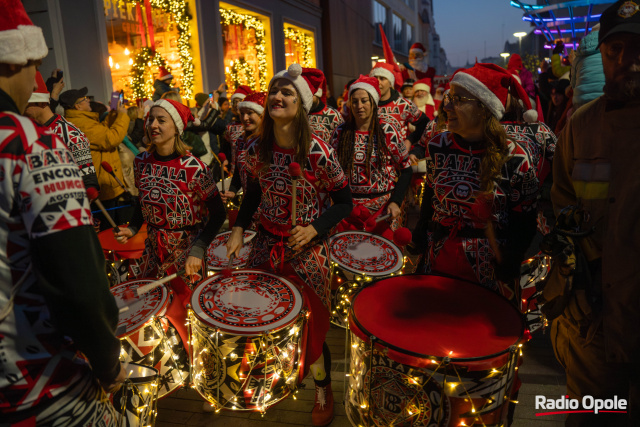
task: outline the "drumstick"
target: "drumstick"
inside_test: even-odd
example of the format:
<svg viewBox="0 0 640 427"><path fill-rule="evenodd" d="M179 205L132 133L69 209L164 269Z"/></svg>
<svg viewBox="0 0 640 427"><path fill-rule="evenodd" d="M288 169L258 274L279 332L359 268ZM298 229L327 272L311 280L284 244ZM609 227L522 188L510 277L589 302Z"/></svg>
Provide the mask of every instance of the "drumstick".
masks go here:
<svg viewBox="0 0 640 427"><path fill-rule="evenodd" d="M185 273L184 268L170 275L157 280L140 287L136 289L137 295L140 296L151 291L156 288L165 283L168 282Z"/></svg>
<svg viewBox="0 0 640 427"><path fill-rule="evenodd" d="M229 261L227 265L222 271L222 275L225 277L231 277L232 275L232 266L235 255L236 254L232 253L229 258Z"/></svg>
<svg viewBox="0 0 640 427"><path fill-rule="evenodd" d="M292 228L296 228L297 206L297 181L301 174L301 170L300 165L296 162L292 162L289 166L289 172L291 176L292 180L292 211L291 215Z"/></svg>
<svg viewBox="0 0 640 427"><path fill-rule="evenodd" d="M90 186L87 190L87 194L90 200L94 201L108 221L113 228L115 233L119 233L120 230L108 213L103 205L99 199L99 194L97 190Z"/></svg>
<svg viewBox="0 0 640 427"><path fill-rule="evenodd" d="M226 160L226 155L223 153L218 153L218 158L221 164L221 177L222 177L221 181L221 185L222 193L226 193L225 186L225 180L224 163L227 159Z"/></svg>
<svg viewBox="0 0 640 427"><path fill-rule="evenodd" d="M391 214L386 214L376 218L372 217L369 218L365 223L365 230L372 230L379 223L391 217Z"/></svg>

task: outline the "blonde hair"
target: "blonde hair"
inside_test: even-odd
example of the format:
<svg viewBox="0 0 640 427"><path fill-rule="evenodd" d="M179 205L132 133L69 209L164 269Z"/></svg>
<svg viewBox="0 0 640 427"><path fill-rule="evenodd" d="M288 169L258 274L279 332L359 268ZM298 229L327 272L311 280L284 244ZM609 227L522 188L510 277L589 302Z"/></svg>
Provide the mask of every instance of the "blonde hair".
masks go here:
<svg viewBox="0 0 640 427"><path fill-rule="evenodd" d="M496 117L487 110L482 103L480 107L488 113L488 117L484 124L485 153L481 160L480 175L480 191L487 193L492 193L494 189L494 184L501 178L501 170L509 158L509 151L507 134L504 128Z"/></svg>
<svg viewBox="0 0 640 427"><path fill-rule="evenodd" d="M174 152L178 153L181 157L185 155L187 151L193 148L185 144L181 137L178 133L178 129L174 121L172 120L176 134L175 133L174 146ZM147 122L145 122L144 133L147 140L146 147L148 152L153 153L157 150L156 145L152 143L150 138L148 132ZM154 108L159 108L166 112L166 110L159 106L154 106L149 110L149 114Z"/></svg>

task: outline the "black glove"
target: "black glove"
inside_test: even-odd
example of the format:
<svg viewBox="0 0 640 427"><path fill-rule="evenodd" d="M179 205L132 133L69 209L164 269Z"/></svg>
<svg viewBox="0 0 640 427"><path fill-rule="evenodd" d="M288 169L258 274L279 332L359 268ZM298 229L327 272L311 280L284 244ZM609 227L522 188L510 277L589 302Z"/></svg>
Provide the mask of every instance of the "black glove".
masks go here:
<svg viewBox="0 0 640 427"><path fill-rule="evenodd" d="M558 40L553 50L553 54L562 54L564 51L564 44L562 40Z"/></svg>

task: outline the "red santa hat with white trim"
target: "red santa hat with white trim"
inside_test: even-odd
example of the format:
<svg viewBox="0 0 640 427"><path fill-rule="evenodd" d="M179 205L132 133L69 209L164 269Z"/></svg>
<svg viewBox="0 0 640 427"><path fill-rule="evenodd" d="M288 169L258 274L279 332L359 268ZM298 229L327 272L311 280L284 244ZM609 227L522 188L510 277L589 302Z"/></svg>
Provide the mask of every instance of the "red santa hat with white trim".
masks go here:
<svg viewBox="0 0 640 427"><path fill-rule="evenodd" d="M249 86L245 85L241 85L236 88L235 92L231 95L230 101L232 101L237 98L241 99L242 100L248 95L252 93L253 93L253 91Z"/></svg>
<svg viewBox="0 0 640 427"><path fill-rule="evenodd" d="M264 111L264 107L267 94L266 92L255 92L249 95L248 95L239 103L238 108L241 109L249 109L255 111L258 115L262 115Z"/></svg>
<svg viewBox="0 0 640 427"><path fill-rule="evenodd" d="M377 62L372 69L369 74L369 76L374 77L384 77L390 81L392 87L399 91L400 91L402 87L403 81L402 75L396 71L394 65L384 62Z"/></svg>
<svg viewBox="0 0 640 427"><path fill-rule="evenodd" d="M411 53L419 53L426 54L426 49L424 45L418 42L414 43L413 43L409 51Z"/></svg>
<svg viewBox="0 0 640 427"><path fill-rule="evenodd" d="M165 67L161 66L159 68L159 74L157 78L159 80L164 81L172 79L174 77Z"/></svg>
<svg viewBox="0 0 640 427"><path fill-rule="evenodd" d="M326 78L324 74L321 70L310 68L303 68L303 75L305 74L305 70L317 70L321 76L321 81L319 86L317 90L313 95L317 97L321 100L322 103L326 105L326 101L327 85Z"/></svg>
<svg viewBox="0 0 640 427"><path fill-rule="evenodd" d="M195 119L190 109L186 106L176 101L168 99L160 99L154 103L152 108L157 107L163 108L172 118L180 135L182 135L189 122L193 122L197 127L200 123L199 119Z"/></svg>
<svg viewBox="0 0 640 427"><path fill-rule="evenodd" d="M34 25L27 14L20 0L0 0L0 9L2 12L0 15L0 63L22 65L27 64L29 60L39 60L47 56L48 50L41 28Z"/></svg>
<svg viewBox="0 0 640 427"><path fill-rule="evenodd" d="M40 72L36 71L36 77L37 89L33 92L28 102L31 103L50 103L50 95L42 76Z"/></svg>
<svg viewBox="0 0 640 427"><path fill-rule="evenodd" d="M313 95L317 93L322 86L322 82L325 78L323 72L314 68L302 68L299 64L295 63L289 66L287 70L279 71L270 81L270 87L277 79L285 79L291 81L300 95L304 109L308 114L313 104Z"/></svg>
<svg viewBox="0 0 640 427"><path fill-rule="evenodd" d="M537 121L538 115L536 111L532 109L529 98L524 89L509 72L496 64L486 63L476 63L472 68L458 70L452 78L451 85L457 85L467 90L479 99L492 113L498 120L502 119L505 112L505 108L510 91L514 91L517 96L525 105L525 111L523 117L527 123L532 123Z"/></svg>
<svg viewBox="0 0 640 427"><path fill-rule="evenodd" d="M377 106L381 95L377 78L363 75L360 75L358 79L349 87L349 98L355 90L362 89L366 91L371 97Z"/></svg>

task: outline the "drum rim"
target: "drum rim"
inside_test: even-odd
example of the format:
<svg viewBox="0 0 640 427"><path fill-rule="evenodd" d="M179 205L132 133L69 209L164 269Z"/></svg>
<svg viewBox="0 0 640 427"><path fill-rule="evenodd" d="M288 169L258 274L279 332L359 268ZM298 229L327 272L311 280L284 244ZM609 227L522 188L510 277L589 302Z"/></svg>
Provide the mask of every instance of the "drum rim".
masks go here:
<svg viewBox="0 0 640 427"><path fill-rule="evenodd" d="M155 376L156 380L160 378L160 373L158 369L149 366L134 362L129 362L124 370L126 371L130 370L128 368L133 365L139 368L145 368L153 371L154 375L149 375L142 377L133 377L127 376L126 380L130 381L131 383L138 384L143 384L149 382L149 378Z"/></svg>
<svg viewBox="0 0 640 427"><path fill-rule="evenodd" d="M205 252L205 256L207 257L207 268L208 268L214 271L220 271L225 267L228 262L228 258L224 261L225 265L221 268L219 265L211 263L211 257L209 253L211 249L211 243L207 248ZM243 240L247 234L253 237L258 233L253 230L243 230ZM220 233L217 234L212 242L219 236L227 234L231 235L231 230Z"/></svg>
<svg viewBox="0 0 640 427"><path fill-rule="evenodd" d="M143 322L138 326L129 332L122 335L116 337L119 339L123 339L130 336L135 333L142 329L152 318L160 315L168 307L170 298L169 299L170 292L168 288L164 284L157 287L162 289L163 293L163 297L157 309L154 309L148 319ZM115 286L110 289L112 291L114 289L127 284L131 282L142 281L146 281L146 283L141 283L139 287L144 285L155 281L157 279L147 278L142 278L138 279L132 279L121 283ZM116 331L118 329L120 322L120 316L116 327ZM123 313L126 316L129 311L127 311Z"/></svg>
<svg viewBox="0 0 640 427"><path fill-rule="evenodd" d="M503 300L518 313L521 324L521 331L516 341L504 350L493 354L481 356L460 358L445 356L440 356L428 355L404 349L394 345L386 341L376 337L374 344L382 344L390 349L406 355L418 358L435 360L440 361L447 359L453 362L477 362L492 359L501 356L510 352L512 347L522 343L526 327L525 319L523 319L522 313L511 305L507 298L488 289L487 292L492 292ZM355 301L360 292L374 285L381 280L391 279L391 277L384 277L372 281L366 284L356 291L352 298L352 303L349 309L349 321L353 320L360 332L368 338L375 336L366 329L358 320L354 313ZM457 280L478 286L482 286L473 282L450 275L444 274L435 274L413 273L402 276L438 276ZM351 326L347 330L352 331ZM359 335L358 339L363 339Z"/></svg>
<svg viewBox="0 0 640 427"><path fill-rule="evenodd" d="M220 332L236 336L259 336L267 332L276 333L296 323L302 314L305 306L303 294L293 282L286 278L264 270L256 269L240 269L232 271L232 275L239 274L247 274L256 273L265 274L276 278L288 285L299 298L294 304L294 307L291 312L296 314L292 315L291 319L280 325L274 328L263 329L255 332L250 332L246 330L231 329L226 325L211 323L208 319L213 319L207 315L207 319L202 318L203 311L199 303L199 297L201 293L201 288L218 277L218 275L212 276L204 280L194 288L190 301L193 314L197 320L205 324L207 327L219 329Z"/></svg>
<svg viewBox="0 0 640 427"><path fill-rule="evenodd" d="M344 231L331 236L328 243L329 249L330 260L350 272L356 274L365 275L378 278L383 278L401 270L404 263L404 254L400 248L394 243L388 239L373 233L365 231L352 230L350 231ZM351 268L351 267L334 258L332 248L334 239L347 234L362 234L376 237L388 244L399 254L399 258L400 264L397 268L383 272L365 272Z"/></svg>

